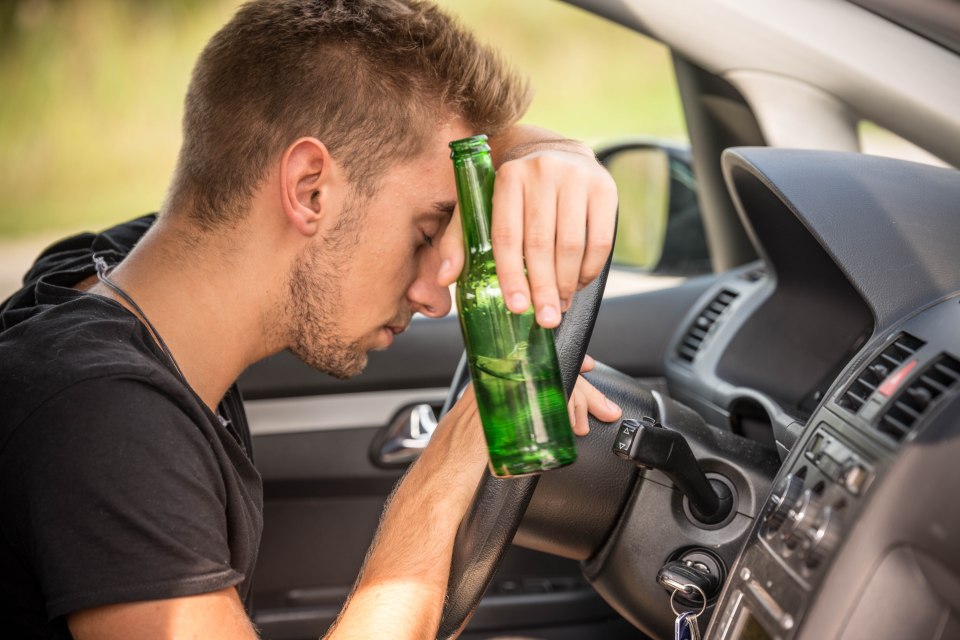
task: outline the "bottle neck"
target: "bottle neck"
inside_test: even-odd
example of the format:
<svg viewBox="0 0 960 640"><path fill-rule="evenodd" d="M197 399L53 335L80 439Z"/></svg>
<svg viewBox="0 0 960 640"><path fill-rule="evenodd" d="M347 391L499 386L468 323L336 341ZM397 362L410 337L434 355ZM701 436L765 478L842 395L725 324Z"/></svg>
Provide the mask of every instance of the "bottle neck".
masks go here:
<svg viewBox="0 0 960 640"><path fill-rule="evenodd" d="M489 151L454 156L454 168L463 233L466 259L465 271L469 270L471 261L492 259L491 229L492 199L495 173Z"/></svg>

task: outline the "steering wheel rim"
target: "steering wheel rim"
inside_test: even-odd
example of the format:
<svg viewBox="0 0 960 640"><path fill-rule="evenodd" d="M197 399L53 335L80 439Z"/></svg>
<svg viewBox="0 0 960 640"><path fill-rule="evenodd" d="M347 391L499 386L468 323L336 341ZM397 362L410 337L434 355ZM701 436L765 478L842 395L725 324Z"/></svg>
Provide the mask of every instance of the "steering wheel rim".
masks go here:
<svg viewBox="0 0 960 640"><path fill-rule="evenodd" d="M538 483L540 475L503 479L491 475L488 470L481 479L472 503L461 523L455 540L445 605L437 635L437 639L455 638L461 633L476 609L517 530ZM556 348L565 392L569 398L575 385L598 314L612 259L612 251L601 273L592 283L575 295L570 308L554 333ZM443 411L448 411L470 379L464 357L457 369Z"/></svg>

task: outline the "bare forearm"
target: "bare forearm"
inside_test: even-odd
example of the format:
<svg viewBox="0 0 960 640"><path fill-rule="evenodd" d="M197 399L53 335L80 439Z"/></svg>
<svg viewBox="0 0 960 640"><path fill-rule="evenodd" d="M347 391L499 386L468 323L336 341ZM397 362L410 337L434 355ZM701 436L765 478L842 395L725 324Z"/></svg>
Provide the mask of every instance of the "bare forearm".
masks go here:
<svg viewBox="0 0 960 640"><path fill-rule="evenodd" d="M498 167L505 162L524 156L542 149L562 150L581 154L591 158L595 157L591 148L584 143L566 138L560 134L547 129L531 125L515 125L490 140L491 152L494 165Z"/></svg>
<svg viewBox="0 0 960 640"><path fill-rule="evenodd" d="M446 427L445 432L437 435L441 441L433 443L406 476L391 499L355 590L328 639L388 637L401 639L431 637L436 633L445 596L455 534L483 471L486 458L473 436L465 454L451 431L456 429L478 431L468 420L476 420L475 411Z"/></svg>

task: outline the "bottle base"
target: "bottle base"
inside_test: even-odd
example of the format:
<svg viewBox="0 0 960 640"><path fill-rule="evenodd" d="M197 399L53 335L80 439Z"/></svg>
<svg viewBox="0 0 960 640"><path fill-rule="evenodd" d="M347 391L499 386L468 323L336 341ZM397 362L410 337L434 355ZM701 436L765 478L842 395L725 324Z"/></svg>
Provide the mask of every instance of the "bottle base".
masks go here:
<svg viewBox="0 0 960 640"><path fill-rule="evenodd" d="M527 456L510 459L498 458L495 463L492 459L488 464L491 474L499 478L511 478L536 475L543 472L563 467L573 463L576 459L576 454L572 456L559 458L552 456L548 458L540 458Z"/></svg>

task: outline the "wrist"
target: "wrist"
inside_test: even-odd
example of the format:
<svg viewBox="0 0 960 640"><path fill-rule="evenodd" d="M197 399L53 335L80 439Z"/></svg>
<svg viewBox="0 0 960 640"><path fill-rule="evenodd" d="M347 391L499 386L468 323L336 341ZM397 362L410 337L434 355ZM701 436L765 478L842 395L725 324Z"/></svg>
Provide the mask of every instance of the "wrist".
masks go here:
<svg viewBox="0 0 960 640"><path fill-rule="evenodd" d="M596 161L596 156L591 147L580 141L558 137L545 139L528 141L513 146L506 150L501 157L502 164L525 156L544 151L559 151L576 154Z"/></svg>

